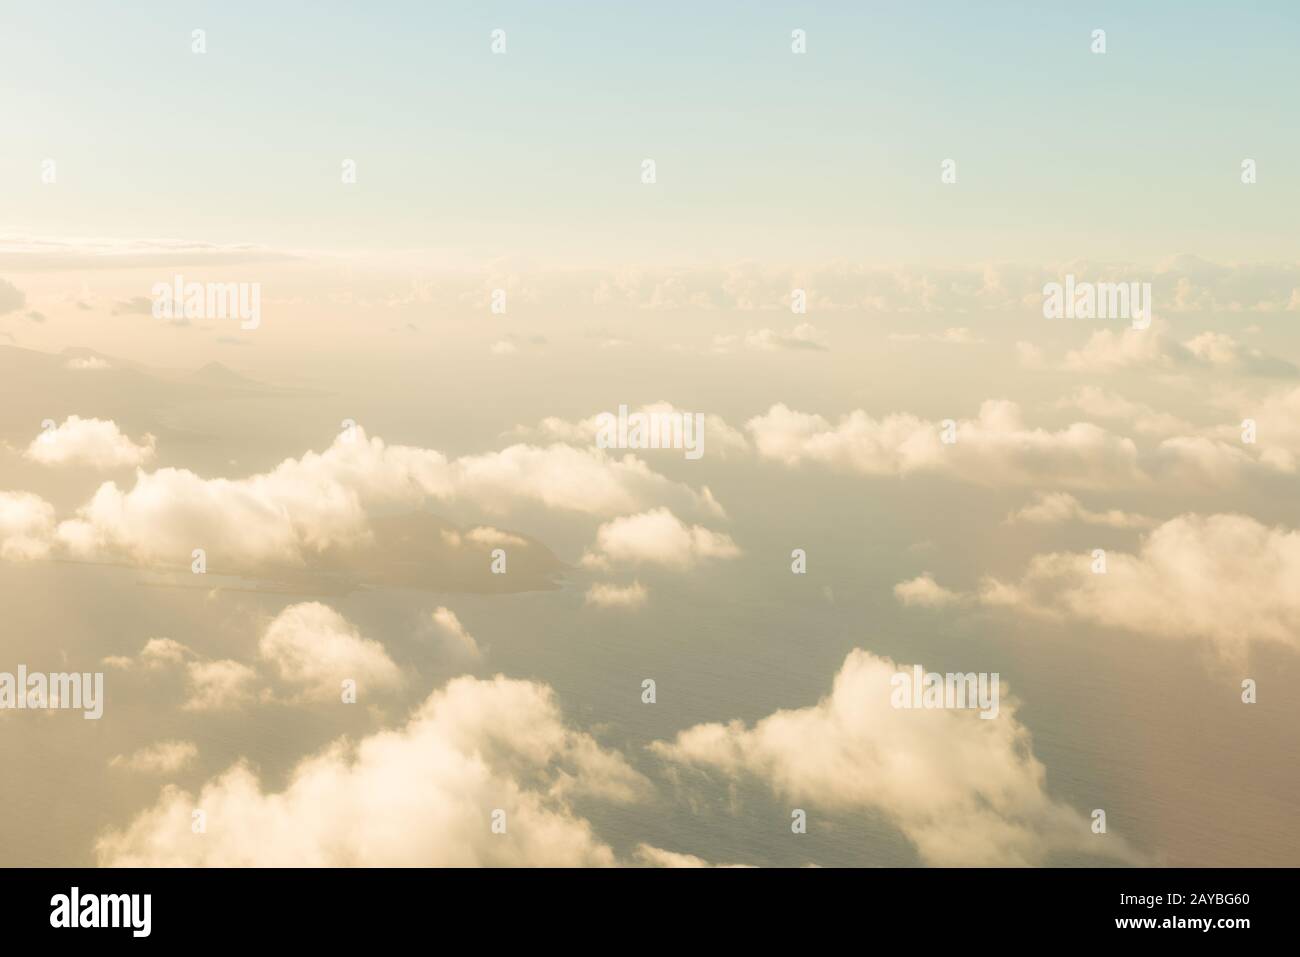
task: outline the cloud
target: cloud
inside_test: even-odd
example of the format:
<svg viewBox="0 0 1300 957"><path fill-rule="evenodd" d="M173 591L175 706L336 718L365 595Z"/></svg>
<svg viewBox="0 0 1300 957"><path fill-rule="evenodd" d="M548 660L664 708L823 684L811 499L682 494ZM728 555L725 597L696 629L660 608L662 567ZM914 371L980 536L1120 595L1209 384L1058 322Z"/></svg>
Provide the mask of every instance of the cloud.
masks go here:
<svg viewBox="0 0 1300 957"><path fill-rule="evenodd" d="M462 624L454 612L444 606L439 606L431 615L431 621L441 637L446 641L456 650L473 658L481 657L481 651L475 639Z"/></svg>
<svg viewBox="0 0 1300 957"><path fill-rule="evenodd" d="M152 459L155 453L155 438L147 433L141 443L137 444L127 437L112 420L84 419L72 414L59 427L45 430L31 442L24 454L27 459L49 466L83 466L100 469L136 467Z"/></svg>
<svg viewBox="0 0 1300 957"><path fill-rule="evenodd" d="M550 279L538 301L568 302L581 293L574 286L585 281L594 289L591 302L601 306L617 305L648 310L692 309L789 312L792 289L804 289L810 310L820 313L872 311L942 315L1021 312L1041 315L1044 284L1072 274L1086 281L1151 281L1156 302L1162 314L1221 316L1225 313L1283 313L1300 309L1300 262L1217 264L1183 255L1155 265L1078 261L1048 264L977 263L946 267L906 265L876 266L853 262L825 262L809 267L796 264L742 263L710 268L630 268L590 280L585 275Z"/></svg>
<svg viewBox="0 0 1300 957"><path fill-rule="evenodd" d="M26 299L25 294L11 283L0 278L0 316L19 310L25 305Z"/></svg>
<svg viewBox="0 0 1300 957"><path fill-rule="evenodd" d="M1266 525L1242 514L1187 515L1165 522L1144 537L1136 554L1109 551L1104 575L1092 573L1092 554L1049 553L1034 557L1019 581L1007 583L987 578L981 589L981 601L1023 611L1092 622L1108 628L1120 628L1147 636L1172 639L1200 638L1230 657L1240 655L1251 642L1272 642L1300 651L1300 532Z"/></svg>
<svg viewBox="0 0 1300 957"><path fill-rule="evenodd" d="M440 538L446 544L454 548L458 548L467 543L489 548L509 546L514 547L528 547L528 541L521 537L490 526L478 526L464 532L453 529L447 529L440 532Z"/></svg>
<svg viewBox="0 0 1300 957"><path fill-rule="evenodd" d="M334 610L318 602L293 604L279 613L266 629L258 645L258 657L270 666L282 682L294 689L302 700L339 701L344 680L355 681L359 697L395 689L403 683L402 675L379 642L363 638L351 624Z"/></svg>
<svg viewBox="0 0 1300 957"><path fill-rule="evenodd" d="M1044 525L1055 525L1073 522L1117 528L1141 528L1153 526L1156 522L1148 517L1115 509L1102 512L1089 511L1077 498L1067 493L1038 493L1033 503L1022 508L1008 517L1008 523L1026 523Z"/></svg>
<svg viewBox="0 0 1300 957"><path fill-rule="evenodd" d="M150 298L142 296L137 296L126 300L118 300L114 302L111 311L113 315L152 315L154 304Z"/></svg>
<svg viewBox="0 0 1300 957"><path fill-rule="evenodd" d="M822 340L819 331L811 323L801 323L788 332L780 332L765 328L747 333L744 340L746 348L759 351L827 351L827 347Z"/></svg>
<svg viewBox="0 0 1300 957"><path fill-rule="evenodd" d="M1057 407L1077 409L1094 418L1121 420L1129 423L1136 432L1155 435L1169 435L1193 431L1193 426L1178 417L1157 411L1148 405L1131 401L1115 393L1106 391L1094 386L1085 386L1057 402Z"/></svg>
<svg viewBox="0 0 1300 957"><path fill-rule="evenodd" d="M465 502L495 514L530 505L590 515L607 515L633 511L663 499L713 513L721 511L706 489L699 493L661 476L632 454L616 457L598 449L516 444L501 451L452 459L435 450L389 445L358 430L350 436L341 434L326 451L284 461L273 470L241 479L206 479L186 469L137 470L134 485L125 491L114 482L105 482L75 516L60 523L55 532L59 545L75 558L125 558L142 563L188 562L193 548L205 548L210 561L237 568L282 564L296 565L332 546L358 546L371 541L370 514L376 509L394 505L417 506L429 501Z"/></svg>
<svg viewBox="0 0 1300 957"><path fill-rule="evenodd" d="M46 269L65 270L80 270L96 268L131 268L146 267L171 268L187 265L230 265L295 258L289 254L247 244L223 245L205 242L173 239L129 239L110 237L80 237L53 240L29 237L7 237L0 241L0 267L28 270Z"/></svg>
<svg viewBox="0 0 1300 957"><path fill-rule="evenodd" d="M633 563L655 564L678 569L688 569L705 560L734 558L741 553L728 534L715 532L698 525L688 526L664 507L650 511L618 518L604 524L597 530L596 543L583 559L583 564L599 568L612 564Z"/></svg>
<svg viewBox="0 0 1300 957"><path fill-rule="evenodd" d="M46 558L50 552L50 541L54 530L55 512L53 505L33 493L0 491L0 558L9 561L26 561Z"/></svg>
<svg viewBox="0 0 1300 957"><path fill-rule="evenodd" d="M1155 451L1163 481L1184 485L1196 484L1214 487L1226 487L1237 483L1247 476L1294 472L1296 467L1295 457L1286 451L1231 443L1203 435L1171 437L1162 441Z"/></svg>
<svg viewBox="0 0 1300 957"><path fill-rule="evenodd" d="M354 743L342 739L299 763L281 791L270 791L247 764L239 762L192 794L172 787L125 828L104 833L95 844L98 863L104 866L595 866L615 864L615 855L571 804L576 797L621 803L639 800L650 786L621 756L565 724L551 689L541 684L498 677L488 681L461 676L429 696L403 727L374 734ZM207 832L197 835L190 830L193 809L205 811ZM493 833L493 813L504 811L505 833Z"/></svg>
<svg viewBox="0 0 1300 957"><path fill-rule="evenodd" d="M906 606L941 607L961 601L962 596L937 584L928 571L916 578L896 584L893 589L894 596Z"/></svg>
<svg viewBox="0 0 1300 957"><path fill-rule="evenodd" d="M182 769L191 763L197 756L199 748L191 741L165 740L139 750L128 756L119 754L110 760L110 766L147 773L171 774Z"/></svg>
<svg viewBox="0 0 1300 957"><path fill-rule="evenodd" d="M955 441L946 445L941 439L942 423L930 422L910 414L891 414L877 420L861 410L852 411L833 424L821 416L797 412L780 403L746 423L760 456L795 466L808 462L859 474L904 476L916 473L933 473L984 485L1060 484L1080 488L1111 488L1117 483L1137 484L1145 481L1134 442L1090 423L1075 423L1059 431L1026 428L1017 404L1004 400L988 400L981 405L978 419L955 422Z"/></svg>
<svg viewBox="0 0 1300 957"><path fill-rule="evenodd" d="M1296 457L1300 457L1300 386L1274 392L1261 398L1244 398L1234 400L1240 419L1250 418L1255 422L1257 432L1256 441L1262 455L1277 463L1279 468L1289 471L1294 470ZM1224 430L1225 435L1233 432L1233 438L1240 439L1239 425L1235 424Z"/></svg>
<svg viewBox="0 0 1300 957"><path fill-rule="evenodd" d="M1295 364L1242 345L1228 335L1212 331L1204 332L1184 342L1179 342L1170 335L1168 322L1156 321L1147 329L1124 328L1119 330L1105 329L1094 332L1082 349L1067 351L1063 366L1068 371L1091 373L1106 373L1132 369L1173 371L1200 368L1252 376L1292 377L1300 373Z"/></svg>
<svg viewBox="0 0 1300 957"><path fill-rule="evenodd" d="M586 593L584 605L603 608L617 608L632 609L644 606L648 597L648 590L637 581L629 585L620 585L605 583L596 583L591 585Z"/></svg>
<svg viewBox="0 0 1300 957"><path fill-rule="evenodd" d="M135 658L127 656L109 656L104 659L105 664L125 670L131 670L138 665L148 670L157 670L181 665L197 656L186 646L172 639L163 637L148 640Z"/></svg>
<svg viewBox="0 0 1300 957"><path fill-rule="evenodd" d="M534 427L518 426L510 433L519 437L550 442L561 442L577 446L595 446L601 426L601 416L607 414L617 418L616 409L605 413L598 413L585 419L574 421L552 416L543 419ZM749 451L749 443L744 434L731 426L720 416L706 412L704 419L704 438L703 447L711 456L715 454L724 457ZM658 401L629 409L629 416L638 413L657 416L694 413L676 407L668 401Z"/></svg>
<svg viewBox="0 0 1300 957"><path fill-rule="evenodd" d="M729 864L713 864L695 855L669 851L642 842L634 849L634 856L637 862L648 867L671 868L743 868L751 865Z"/></svg>
<svg viewBox="0 0 1300 957"><path fill-rule="evenodd" d="M968 327L951 327L946 329L941 333L891 333L888 338L892 341L912 342L917 341L932 341L959 345L983 343L985 340L974 335Z"/></svg>
<svg viewBox="0 0 1300 957"><path fill-rule="evenodd" d="M110 369L111 365L103 359L95 356L87 357L75 357L71 358L66 362L64 367L73 371L100 371Z"/></svg>
<svg viewBox="0 0 1300 957"><path fill-rule="evenodd" d="M256 699L255 693L256 671L234 659L190 661L185 667L188 697L182 709L189 711L217 711L234 710L246 707L254 703Z"/></svg>
<svg viewBox="0 0 1300 957"><path fill-rule="evenodd" d="M897 709L891 706L891 677L906 667L863 650L853 650L835 677L831 693L812 706L775 712L750 727L740 720L696 725L678 734L674 741L655 741L651 750L667 761L719 773L734 781L746 776L758 777L781 799L835 813L881 813L912 842L924 864L951 866L1011 866L1045 864L1053 852L1099 853L1119 842L1091 834L1088 824L1078 812L1048 795L1045 768L1033 757L1029 732L1015 717L1015 705L1003 699L997 719L983 720L973 710Z"/></svg>

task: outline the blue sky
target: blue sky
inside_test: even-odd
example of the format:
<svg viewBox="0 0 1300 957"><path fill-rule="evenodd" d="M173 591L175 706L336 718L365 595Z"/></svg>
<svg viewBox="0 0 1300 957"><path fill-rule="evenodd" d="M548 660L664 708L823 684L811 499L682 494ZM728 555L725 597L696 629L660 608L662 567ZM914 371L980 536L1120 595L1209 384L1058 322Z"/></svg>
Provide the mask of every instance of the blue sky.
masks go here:
<svg viewBox="0 0 1300 957"><path fill-rule="evenodd" d="M1293 56L1300 20L1294 3L1260 4L1242 12L1192 3L1053 5L1009 4L212 3L150 3L129 9L89 3L5 5L0 33L6 142L0 174L8 189L3 231L27 234L157 236L343 250L466 246L490 255L550 248L562 261L860 257L884 261L1062 258L1150 258L1188 252L1229 260L1295 258L1300 136L1295 121ZM1244 190L1237 171L1245 156L1258 160L1259 184ZM654 158L660 179L652 190L638 182L641 159ZM42 187L38 168L45 157L59 163L58 186ZM939 162L950 157L958 162L958 185L939 185ZM359 163L356 187L339 185L343 158ZM490 55L489 32L507 30L508 54ZM808 54L790 54L790 30L808 32ZM1107 30L1107 54L1088 52L1093 28ZM190 30L207 30L207 54L190 53Z"/></svg>

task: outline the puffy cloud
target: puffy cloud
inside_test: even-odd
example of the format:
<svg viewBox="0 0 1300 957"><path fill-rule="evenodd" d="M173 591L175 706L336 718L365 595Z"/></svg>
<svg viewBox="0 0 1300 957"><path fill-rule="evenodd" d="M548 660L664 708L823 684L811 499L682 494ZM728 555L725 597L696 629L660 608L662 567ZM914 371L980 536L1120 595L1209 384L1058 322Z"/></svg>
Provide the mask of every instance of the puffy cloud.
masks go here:
<svg viewBox="0 0 1300 957"><path fill-rule="evenodd" d="M253 704L257 699L257 674L253 668L232 659L208 660L181 643L169 638L149 639L135 657L119 655L105 657L104 662L107 666L127 670L141 669L150 672L179 670L184 675L187 697L182 709L190 711L216 711L237 709Z"/></svg>
<svg viewBox="0 0 1300 957"><path fill-rule="evenodd" d="M796 412L779 403L747 424L760 455L792 466L807 462L870 475L903 475L931 472L985 485L1061 484L1073 488L1111 488L1118 482L1132 484L1144 482L1134 442L1089 423L1075 423L1059 431L1026 428L1018 405L1003 399L983 402L977 419L955 422L955 441L946 445L941 438L942 423L930 422L909 414L890 414L878 420L857 409L833 424L821 416Z"/></svg>
<svg viewBox="0 0 1300 957"><path fill-rule="evenodd" d="M464 533L453 530L446 530L441 533L441 537L448 544L458 548L465 541L486 547L499 547L506 546L525 547L529 543L521 537L490 526L477 526Z"/></svg>
<svg viewBox="0 0 1300 957"><path fill-rule="evenodd" d="M1026 611L1067 617L1156 637L1176 639L1201 638L1231 657L1242 653L1251 641L1275 642L1300 651L1300 532L1264 525L1242 514L1187 515L1163 523L1144 538L1137 553L1108 552L1105 574L1093 574L1091 554L1054 553L1035 556L1019 581L1006 583L991 578L982 585L982 601Z"/></svg>
<svg viewBox="0 0 1300 957"><path fill-rule="evenodd" d="M442 638L446 641L456 650L475 658L480 657L481 653L477 642L460 621L454 612L444 606L439 606L431 615L431 621Z"/></svg>
<svg viewBox="0 0 1300 957"><path fill-rule="evenodd" d="M242 479L204 478L186 469L137 470L135 484L125 491L113 482L104 483L74 517L58 524L56 539L74 558L125 556L144 563L188 561L193 548L203 547L211 559L233 567L302 563L309 556L334 546L349 547L370 541L369 515L373 508L395 504L414 506L428 500L470 502L490 512L504 512L523 503L598 516L633 511L665 497L712 513L720 510L706 489L700 494L660 476L634 456L615 457L595 448L579 449L557 443L545 448L520 443L496 452L450 460L435 450L389 445L358 430L340 435L326 451L284 461L273 470Z"/></svg>
<svg viewBox="0 0 1300 957"><path fill-rule="evenodd" d="M1057 408L1075 408L1094 418L1120 420L1130 423L1135 432L1156 435L1167 435L1190 432L1194 427L1178 417L1157 411L1148 405L1131 401L1120 395L1092 386L1085 386L1057 403Z"/></svg>
<svg viewBox="0 0 1300 957"><path fill-rule="evenodd" d="M1275 392L1261 398L1235 399L1236 409L1241 418L1254 420L1256 428L1256 443L1260 453L1276 463L1278 467L1288 471L1294 470L1296 457L1300 457L1300 386ZM1239 426L1234 425L1223 431L1236 433L1233 438L1240 440Z"/></svg>
<svg viewBox="0 0 1300 957"><path fill-rule="evenodd" d="M0 560L19 561L42 559L48 556L54 527L55 515L54 507L39 496L25 492L10 492L0 491Z"/></svg>
<svg viewBox="0 0 1300 957"><path fill-rule="evenodd" d="M1103 373L1129 369L1149 369L1173 371L1183 368L1208 368L1254 376L1294 376L1300 371L1291 363L1244 346L1226 334L1213 331L1204 332L1182 343L1170 336L1168 322L1156 321L1148 328L1103 329L1094 333L1082 348L1066 352L1064 369L1077 372Z"/></svg>
<svg viewBox="0 0 1300 957"><path fill-rule="evenodd" d="M257 673L247 665L231 659L190 661L186 666L186 679L189 697L182 708L189 711L214 711L239 709L254 704Z"/></svg>
<svg viewBox="0 0 1300 957"><path fill-rule="evenodd" d="M1020 522L1044 525L1053 525L1074 522L1118 528L1138 528L1149 527L1155 524L1154 520L1144 516L1115 509L1099 512L1088 510L1073 494L1059 493L1038 493L1034 502L1022 508L1008 517L1010 523Z"/></svg>
<svg viewBox="0 0 1300 957"><path fill-rule="evenodd" d="M599 526L594 547L583 557L583 563L591 567L605 567L612 563L647 563L682 569L688 569L705 560L734 558L741 553L729 535L712 531L699 525L688 526L664 507L646 512L618 518Z"/></svg>
<svg viewBox="0 0 1300 957"><path fill-rule="evenodd" d="M906 606L941 607L961 601L963 596L941 586L926 572L916 578L896 584L893 590L895 597Z"/></svg>
<svg viewBox="0 0 1300 957"><path fill-rule="evenodd" d="M1163 480L1180 484L1198 484L1216 487L1223 487L1235 484L1248 475L1295 472L1295 457L1285 451L1227 442L1204 435L1171 437L1162 441L1155 451Z"/></svg>
<svg viewBox="0 0 1300 957"><path fill-rule="evenodd" d="M901 709L891 706L891 678L903 667L860 649L847 656L829 695L810 707L778 711L749 726L742 722L700 724L678 734L675 740L654 742L651 749L668 761L718 772L734 779L753 774L783 799L833 812L875 812L886 816L915 846L923 862L935 865L1031 865L1044 863L1052 852L1100 853L1098 839L1078 812L1048 796L1045 769L1032 755L1030 735L1016 718L1014 704L1002 700L999 717L985 721L973 710ZM1119 843L1106 838L1111 849Z"/></svg>
<svg viewBox="0 0 1300 957"><path fill-rule="evenodd" d="M819 331L811 323L801 323L788 332L781 332L766 328L746 333L744 341L746 348L761 351L782 351L799 350L826 351L827 347L822 340Z"/></svg>
<svg viewBox="0 0 1300 957"><path fill-rule="evenodd" d="M110 420L84 419L72 414L59 427L45 430L31 442L24 454L30 460L49 466L77 465L105 469L139 466L151 459L155 452L155 438L146 434L139 445L122 433L116 423Z"/></svg>
<svg viewBox="0 0 1300 957"><path fill-rule="evenodd" d="M198 755L197 745L189 741L165 740L139 750L128 756L119 754L110 760L110 766L147 773L173 773L189 765Z"/></svg>
<svg viewBox="0 0 1300 957"><path fill-rule="evenodd" d="M1156 321L1147 328L1102 329L1093 333L1081 349L1071 350L1065 356L1064 367L1070 371L1096 373L1137 367L1163 369L1173 369L1175 365L1189 360L1191 354L1167 333L1168 323Z"/></svg>
<svg viewBox="0 0 1300 957"><path fill-rule="evenodd" d="M338 701L343 680L354 680L360 696L396 688L402 684L402 675L380 643L365 638L339 613L319 602L293 604L279 613L266 629L258 645L258 656L271 667L283 682L293 688L305 700Z"/></svg>
<svg viewBox="0 0 1300 957"><path fill-rule="evenodd" d="M187 694L183 709L194 711L232 710L279 697L286 703L339 700L344 679L355 680L360 695L390 691L403 685L403 675L379 642L365 638L338 612L319 602L289 604L266 625L258 642L258 661L263 667L261 676L254 666L231 659L209 659L171 638L151 638L136 656L108 656L104 664L125 670L178 671L183 675ZM276 695L264 682L274 678L283 695Z"/></svg>
<svg viewBox="0 0 1300 957"><path fill-rule="evenodd" d="M622 586L608 583L596 583L591 585L586 593L585 605L603 608L624 608L629 609L642 607L646 603L648 596L648 590L637 581L629 585Z"/></svg>
<svg viewBox="0 0 1300 957"><path fill-rule="evenodd" d="M111 656L104 659L105 664L127 670L134 668L138 664L148 670L157 670L181 665L197 656L186 646L172 639L163 637L148 640L136 658L125 656Z"/></svg>
<svg viewBox="0 0 1300 957"><path fill-rule="evenodd" d="M106 832L95 845L99 864L122 866L585 866L614 864L615 855L571 805L578 796L623 803L641 798L650 786L618 753L602 748L591 736L567 727L549 687L499 676L487 681L462 676L433 693L402 728L377 733L354 743L339 741L300 762L281 791L268 791L249 766L240 762L192 794L168 786L157 802L122 829ZM204 809L207 823L205 834L191 833L191 810ZM505 833L492 833L493 812L504 811Z"/></svg>

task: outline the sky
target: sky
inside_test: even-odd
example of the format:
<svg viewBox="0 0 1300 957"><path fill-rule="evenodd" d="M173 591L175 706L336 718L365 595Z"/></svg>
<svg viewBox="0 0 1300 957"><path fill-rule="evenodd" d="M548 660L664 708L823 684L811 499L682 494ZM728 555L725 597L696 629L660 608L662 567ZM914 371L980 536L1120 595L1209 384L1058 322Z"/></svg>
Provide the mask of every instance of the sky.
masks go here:
<svg viewBox="0 0 1300 957"><path fill-rule="evenodd" d="M346 3L145 5L126 10L83 4L6 4L0 42L6 65L5 231L249 243L298 250L412 249L470 257L518 256L551 264L868 256L882 262L1088 257L1151 260L1190 250L1212 258L1293 256L1297 129L1291 121L1290 38L1299 15L1290 3L1264 3L1238 9L1200 3L1054 5L970 4L550 4L382 3L362 16ZM1239 163L1247 156L1259 163L1258 189L1239 190ZM957 190L940 189L939 163L957 160ZM40 183L40 162L59 162L57 189ZM642 189L640 163L657 161L657 189ZM487 56L494 29L506 31L507 55ZM357 184L341 189L342 160L357 161ZM806 30L808 54L790 55L792 29ZM1106 55L1090 53L1092 30L1107 30ZM207 30L207 53L191 53L191 30Z"/></svg>
<svg viewBox="0 0 1300 957"><path fill-rule="evenodd" d="M1300 603L1300 375L1297 132L1292 60L1300 25L1294 4L791 4L149 3L6 4L0 14L0 508L0 757L16 781L0 815L0 865L831 866L1294 866L1300 859ZM3 706L6 673L102 674L102 713ZM601 439L600 419L622 409L701 423L702 452ZM912 670L999 680L991 706L905 706L892 692ZM1052 285L1085 291L1068 318L1051 318ZM196 306L166 311L175 283Z"/></svg>

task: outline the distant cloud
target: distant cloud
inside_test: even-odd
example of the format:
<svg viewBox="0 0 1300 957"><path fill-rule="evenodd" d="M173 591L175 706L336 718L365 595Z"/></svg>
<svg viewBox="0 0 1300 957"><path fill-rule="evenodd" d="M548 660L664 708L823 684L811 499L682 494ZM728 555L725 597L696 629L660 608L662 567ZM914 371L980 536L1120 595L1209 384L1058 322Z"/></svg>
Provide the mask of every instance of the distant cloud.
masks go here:
<svg viewBox="0 0 1300 957"><path fill-rule="evenodd" d="M680 569L690 568L703 561L734 558L741 553L729 535L712 531L699 525L688 526L665 508L618 518L599 526L596 543L583 559L583 564L599 569L614 564L651 564Z"/></svg>
<svg viewBox="0 0 1300 957"><path fill-rule="evenodd" d="M815 326L809 323L801 323L788 332L780 332L765 328L746 334L744 341L746 348L762 351L796 350L826 351L827 347L821 339L821 335Z"/></svg>
<svg viewBox="0 0 1300 957"><path fill-rule="evenodd" d="M976 336L968 327L951 327L946 329L941 333L896 333L890 334L889 339L895 341L933 341L958 345L983 343L985 340Z"/></svg>
<svg viewBox="0 0 1300 957"><path fill-rule="evenodd" d="M1136 432L1155 435L1187 433L1193 431L1193 426L1176 416L1158 411L1148 405L1131 401L1117 394L1103 390L1095 386L1084 386L1056 403L1058 408L1074 408L1096 418L1118 420L1129 423Z"/></svg>
<svg viewBox="0 0 1300 957"><path fill-rule="evenodd" d="M24 293L11 283L0 278L0 316L16 311L24 306L26 302L26 297Z"/></svg>
<svg viewBox="0 0 1300 957"><path fill-rule="evenodd" d="M1080 488L1109 488L1116 483L1137 484L1146 480L1138 464L1137 448L1132 441L1089 423L1075 423L1057 432L1025 426L1019 406L1007 400L988 400L981 405L977 419L953 421L954 442L945 444L940 437L943 424L900 412L877 419L858 409L832 423L819 415L800 413L780 404L746 423L760 455L792 466L813 463L849 472L872 475L942 474L961 481L987 485L1020 485L1053 482Z"/></svg>
<svg viewBox="0 0 1300 957"><path fill-rule="evenodd" d="M1022 508L1008 517L1008 523L1026 523L1044 525L1056 525L1072 522L1116 528L1145 528L1155 524L1154 520L1145 516L1114 509L1103 512L1092 511L1084 507L1077 498L1067 493L1038 493L1034 502Z"/></svg>
<svg viewBox="0 0 1300 957"><path fill-rule="evenodd" d="M292 254L247 244L221 244L175 239L132 239L109 237L68 238L50 239L11 236L0 239L0 268L23 270L74 270L147 267L176 268L183 266L230 265L297 258Z"/></svg>
<svg viewBox="0 0 1300 957"><path fill-rule="evenodd" d="M1148 329L1104 329L1094 332L1082 348L1067 352L1062 367L1069 372L1106 373L1127 370L1185 371L1194 367L1211 368L1250 376L1295 377L1300 371L1290 362L1242 345L1226 334L1210 331L1201 333L1181 343L1170 335L1168 323L1157 320Z"/></svg>
<svg viewBox="0 0 1300 957"><path fill-rule="evenodd" d="M125 300L118 300L114 302L111 311L113 315L152 315L153 307L153 301L146 297L138 296Z"/></svg>
<svg viewBox="0 0 1300 957"><path fill-rule="evenodd" d="M232 710L246 707L256 700L256 672L248 666L232 659L216 660L197 660L188 662L184 667L189 697L183 706L186 711L213 711Z"/></svg>
<svg viewBox="0 0 1300 957"><path fill-rule="evenodd" d="M508 434L529 439L552 442L562 442L578 446L595 446L601 425L601 412L578 421L568 420L553 416L546 417L534 426L518 426ZM704 452L709 456L725 457L749 451L749 443L744 434L727 423L722 417L712 413L704 413ZM629 415L636 413L652 415L693 414L691 410L678 408L673 403L661 400L629 408ZM617 410L610 409L606 414L615 415Z"/></svg>
<svg viewBox="0 0 1300 957"><path fill-rule="evenodd" d="M593 583L586 592L585 605L603 608L611 608L634 609L644 606L648 597L648 590L637 581L629 585L621 585L606 583Z"/></svg>
<svg viewBox="0 0 1300 957"><path fill-rule="evenodd" d="M988 606L1055 618L1089 622L1108 628L1120 628L1149 637L1177 640L1198 639L1228 658L1241 658L1251 643L1269 642L1300 652L1300 562L1300 532L1282 527L1270 527L1241 514L1183 515L1165 522L1143 537L1137 552L1108 551L1104 573L1095 572L1092 552L1035 555L1019 579L986 578L969 598Z"/></svg>
<svg viewBox="0 0 1300 957"><path fill-rule="evenodd" d="M139 772L169 774L180 770L192 763L198 754L198 747L191 741L167 740L143 748L128 756L119 754L110 760L110 766Z"/></svg>
<svg viewBox="0 0 1300 957"><path fill-rule="evenodd" d="M937 584L927 571L916 578L896 584L893 589L894 596L906 606L941 607L961 601L962 596Z"/></svg>

